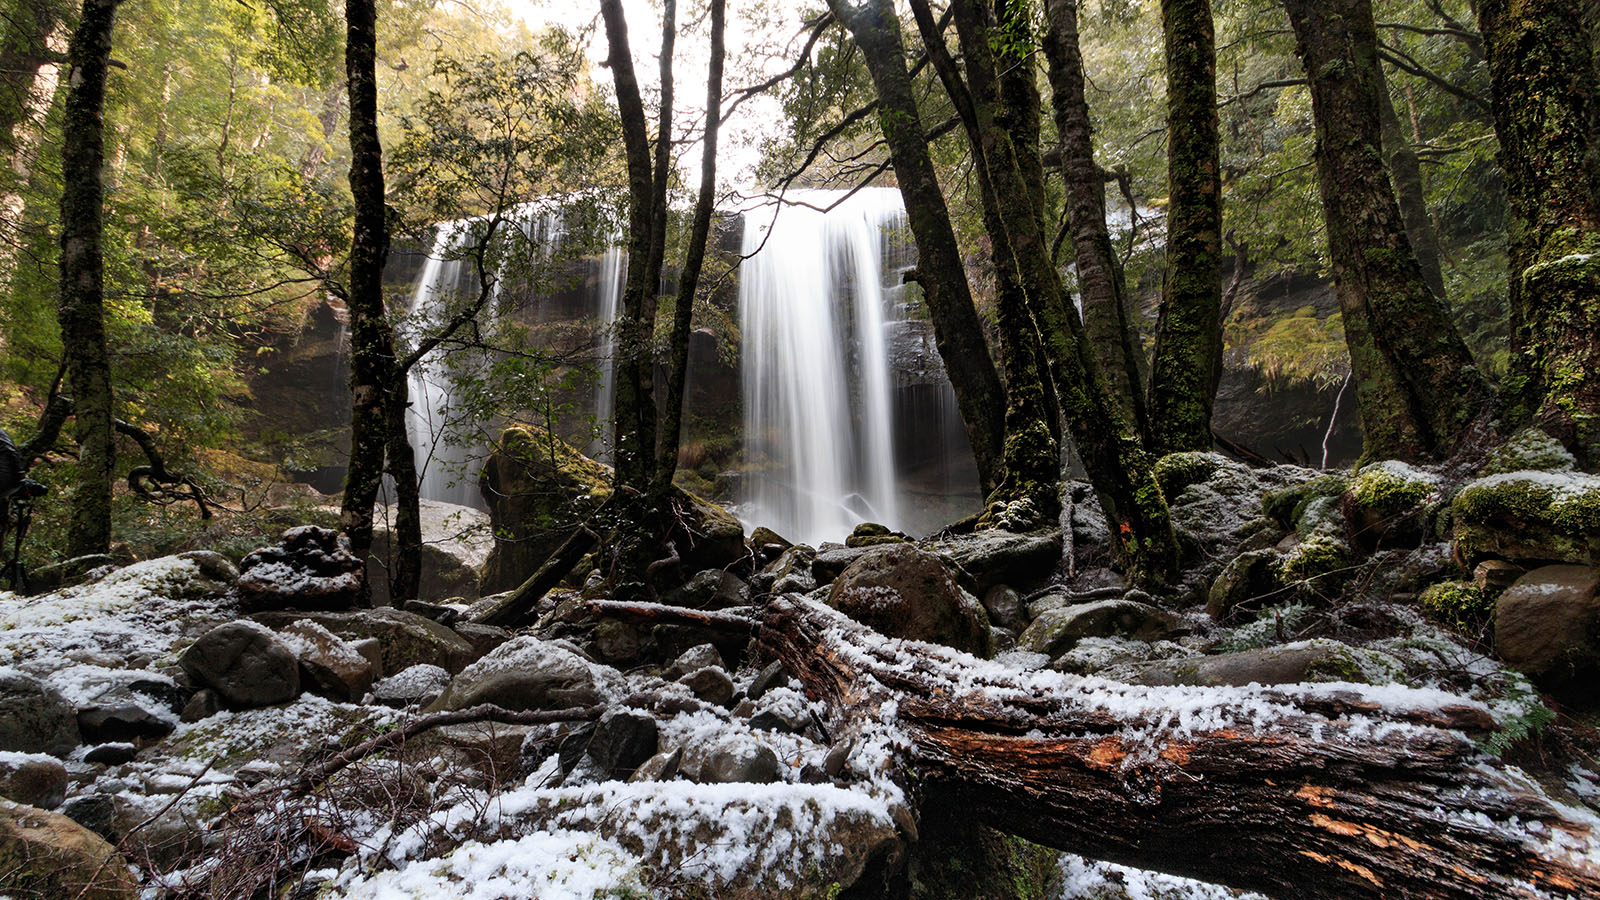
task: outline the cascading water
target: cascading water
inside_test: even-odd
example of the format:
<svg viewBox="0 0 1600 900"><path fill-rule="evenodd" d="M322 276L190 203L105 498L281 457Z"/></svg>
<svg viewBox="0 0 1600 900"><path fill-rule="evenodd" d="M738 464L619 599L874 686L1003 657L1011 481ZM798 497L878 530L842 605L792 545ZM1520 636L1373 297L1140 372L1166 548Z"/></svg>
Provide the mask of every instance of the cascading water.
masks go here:
<svg viewBox="0 0 1600 900"><path fill-rule="evenodd" d="M790 539L810 543L842 539L858 522L869 521L902 528L895 462L888 323L899 280L883 270L885 232L903 227L904 209L897 189L866 189L845 200L842 191L791 192L789 200L807 205L786 205L774 216L771 207L746 214L742 252L747 256L740 273L745 462L754 471L744 480L740 514L749 522L768 525Z"/></svg>
<svg viewBox="0 0 1600 900"><path fill-rule="evenodd" d="M482 507L475 471L487 452L480 425L463 412L455 373L465 364L460 357L447 361L443 349L428 354L409 372L410 407L407 424L416 457L422 499ZM469 241L481 238L484 219L444 223L436 229L432 245L415 282L411 306L412 326L422 331L435 326L460 304L463 287L474 295L478 288L473 261L463 252ZM601 458L607 454L612 388L613 327L622 291L626 252L611 248L600 257L598 277L581 302L596 321L600 337L594 362L597 372L594 405L601 435L590 446L590 453ZM563 267L560 249L566 234L565 211L561 203L533 202L509 212L505 225L517 230L524 240L511 243L536 259L515 268L537 271ZM486 307L485 316L500 316L496 295ZM508 275L503 263L494 282L497 291ZM537 319L543 295L531 297Z"/></svg>

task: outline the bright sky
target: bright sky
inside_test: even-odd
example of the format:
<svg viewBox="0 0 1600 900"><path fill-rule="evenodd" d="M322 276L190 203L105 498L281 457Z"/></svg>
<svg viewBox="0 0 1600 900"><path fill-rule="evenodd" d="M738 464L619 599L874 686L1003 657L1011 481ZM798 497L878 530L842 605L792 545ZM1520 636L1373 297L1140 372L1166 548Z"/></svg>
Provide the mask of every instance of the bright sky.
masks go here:
<svg viewBox="0 0 1600 900"><path fill-rule="evenodd" d="M764 0L727 0L726 65L723 89L725 99L739 88L785 69L799 49L802 16L815 14L823 5ZM675 130L680 136L686 128L699 129L705 110L705 78L709 62L709 13L705 0L679 0L677 15L679 29L674 56ZM769 97L757 97L740 105L732 118L725 121L719 137L719 180L724 190L731 187L749 192L755 182L754 171L761 158L761 139L781 116L777 102ZM601 65L608 53L597 0L507 0L508 5L534 26L557 24L588 38L588 55L595 64L594 79L608 87L613 83L610 71ZM623 0L637 75L652 117L659 89L660 3L649 0ZM678 163L687 185L698 185L699 144L684 148Z"/></svg>

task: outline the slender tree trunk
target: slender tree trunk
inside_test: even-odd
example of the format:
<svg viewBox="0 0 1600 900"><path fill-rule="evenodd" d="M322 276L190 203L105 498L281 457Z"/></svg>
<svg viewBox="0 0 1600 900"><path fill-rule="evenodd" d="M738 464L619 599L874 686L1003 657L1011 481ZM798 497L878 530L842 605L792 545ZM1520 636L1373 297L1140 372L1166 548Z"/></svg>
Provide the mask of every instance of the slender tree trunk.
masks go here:
<svg viewBox="0 0 1600 900"><path fill-rule="evenodd" d="M67 385L75 405L74 434L80 450L77 480L72 498L68 543L71 555L105 553L111 537L111 497L115 463L113 400L110 365L104 322L103 193L101 174L104 159L103 112L115 14L119 0L85 0L81 18L69 46L71 72L63 125L59 322L67 369Z"/></svg>
<svg viewBox="0 0 1600 900"><path fill-rule="evenodd" d="M1448 296L1443 277L1439 239L1426 205L1425 189L1419 160L1411 141L1406 135L1394 106L1381 65L1379 69L1380 81L1378 93L1384 155L1394 187L1407 234L1428 285L1441 300L1447 300Z"/></svg>
<svg viewBox="0 0 1600 900"><path fill-rule="evenodd" d="M1125 288L1121 266L1113 247L1106 222L1105 177L1094 160L1091 123L1084 91L1084 73L1078 37L1077 0L1045 0L1046 28L1043 39L1061 156L1067 217L1072 239L1085 332L1093 355L1123 413L1139 434L1148 434L1148 417L1144 402L1145 364L1139 341L1136 315Z"/></svg>
<svg viewBox="0 0 1600 900"><path fill-rule="evenodd" d="M409 601L418 599L421 581L422 549L420 482L406 420L408 407L409 383L405 373L398 373L389 395L389 427L385 450L388 471L395 486L393 533L389 546L389 590L392 605L399 607Z"/></svg>
<svg viewBox="0 0 1600 900"><path fill-rule="evenodd" d="M3 14L0 18L0 153L11 158L22 143L19 128L39 110L39 80L41 71L55 60L56 52L49 46L52 37L62 25L64 5L56 0L11 0L2 6Z"/></svg>
<svg viewBox="0 0 1600 900"><path fill-rule="evenodd" d="M705 132L702 147L701 178L685 262L679 277L673 325L670 363L664 413L662 418L653 494L658 501L670 492L678 461L683 417L686 405L687 371L694 301L704 260L716 199L716 158L721 117L721 100L724 54L725 0L711 0L710 64L707 79Z"/></svg>
<svg viewBox="0 0 1600 900"><path fill-rule="evenodd" d="M1211 449L1211 419L1216 383L1214 368L1221 352L1221 221L1220 139L1216 99L1214 27L1210 0L1161 0L1166 56L1169 195L1165 281L1157 329L1149 398L1152 453Z"/></svg>
<svg viewBox="0 0 1600 900"><path fill-rule="evenodd" d="M404 373L397 373L394 336L385 314L382 275L389 248L382 155L377 126L376 49L376 0L347 0L346 74L350 101L350 143L352 158L349 179L355 207L349 281L345 297L350 317L352 383L352 443L340 522L356 556L364 561L370 553L374 507L382 481L386 451L393 441L394 403L404 404Z"/></svg>
<svg viewBox="0 0 1600 900"><path fill-rule="evenodd" d="M1595 48L1599 23L1590 3L1587 16L1577 17L1563 0L1483 0L1478 8L1492 82L1494 115L1510 205L1510 273L1513 364L1506 391L1509 409L1517 423L1533 422L1562 442L1589 470L1600 466L1600 86L1600 55Z"/></svg>
<svg viewBox="0 0 1600 900"><path fill-rule="evenodd" d="M889 150L918 250L917 280L923 290L934 328L936 344L952 384L977 464L982 490L987 495L1003 481L1006 395L984 339L947 207L929 154L924 128L906 65L898 21L889 2L870 0L859 7L846 0L829 0L829 5L861 48L878 96L877 118Z"/></svg>
<svg viewBox="0 0 1600 900"><path fill-rule="evenodd" d="M1316 159L1330 254L1362 411L1366 457L1417 460L1448 455L1489 404L1490 391L1441 301L1428 286L1409 241L1382 155L1376 34L1370 0L1285 0L1311 89L1317 140Z"/></svg>
<svg viewBox="0 0 1600 900"><path fill-rule="evenodd" d="M621 117L629 183L629 259L618 331L616 395L614 404L615 476L618 489L640 495L650 486L655 440L653 430L646 431L646 423L654 420L643 411L654 404L642 375L649 363L653 323L644 321L644 315L659 287L659 258L654 256L655 180L645 115L628 39L627 25L620 0L602 0L601 4L609 50L608 64L613 76Z"/></svg>
<svg viewBox="0 0 1600 900"><path fill-rule="evenodd" d="M1004 233L1014 253L1033 316L1039 327L1061 411L1105 511L1121 566L1131 580L1150 586L1162 585L1177 575L1178 552L1168 510L1154 479L1150 460L1098 370L1082 326L1070 306L1046 238L1033 211L1019 155L1007 131L998 124L1000 104L992 11L977 0L953 0L952 7L982 141L982 148L974 148L975 158L986 164L1000 202Z"/></svg>

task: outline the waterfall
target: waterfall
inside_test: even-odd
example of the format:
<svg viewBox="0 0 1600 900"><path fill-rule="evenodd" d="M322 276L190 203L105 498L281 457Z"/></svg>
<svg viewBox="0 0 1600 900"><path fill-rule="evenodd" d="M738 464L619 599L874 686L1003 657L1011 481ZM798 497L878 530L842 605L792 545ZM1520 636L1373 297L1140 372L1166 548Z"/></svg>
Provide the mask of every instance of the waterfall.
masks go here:
<svg viewBox="0 0 1600 900"><path fill-rule="evenodd" d="M895 462L888 324L899 289L895 273L884 272L885 231L902 227L904 211L897 189L866 189L839 203L843 192L821 191L792 192L789 199L808 205L758 209L745 215L739 297L742 337L745 463L753 472L743 483L740 513L750 523L768 525L791 540L809 543L841 539L858 523L869 520L894 528L902 527ZM826 213L817 209L840 203Z"/></svg>
<svg viewBox="0 0 1600 900"><path fill-rule="evenodd" d="M573 266L585 266L577 300L582 312L596 323L599 336L591 358L596 371L592 401L597 427L593 440L581 439L597 459L607 456L612 402L614 340L611 327L616 317L625 275L626 252L613 247L597 260L567 259L561 254L567 233L566 205L560 201L532 201L509 212L497 242L495 292L483 314L486 320L509 314L504 307L520 303L528 308L535 322L569 313L560 306L562 272ZM456 374L466 370L482 376L484 357L474 354L447 359L443 347L424 356L409 374L408 434L413 444L422 498L482 508L476 472L487 452L486 423L474 421L463 408ZM478 284L468 242L482 236L483 218L440 224L414 284L410 309L411 328L419 335L440 324L461 302L475 300ZM531 294L501 299L501 287L512 295L531 284ZM506 253L519 255L517 260L504 259Z"/></svg>

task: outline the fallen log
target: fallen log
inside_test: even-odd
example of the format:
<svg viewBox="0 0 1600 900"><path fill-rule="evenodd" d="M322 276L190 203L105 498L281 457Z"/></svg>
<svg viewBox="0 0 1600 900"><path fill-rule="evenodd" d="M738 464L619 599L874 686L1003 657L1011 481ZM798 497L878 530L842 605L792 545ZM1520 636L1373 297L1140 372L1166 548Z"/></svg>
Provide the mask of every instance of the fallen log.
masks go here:
<svg viewBox="0 0 1600 900"><path fill-rule="evenodd" d="M1310 685L1275 688L1141 687L1064 674L1015 670L936 646L888 639L819 603L789 595L772 598L761 611L757 641L830 710L829 731L857 747L850 766L882 769L912 797L938 790L990 826L1063 851L1289 898L1371 898L1600 897L1600 818L1552 802L1535 784L1482 751L1469 735L1492 723L1483 706L1438 691Z"/></svg>

